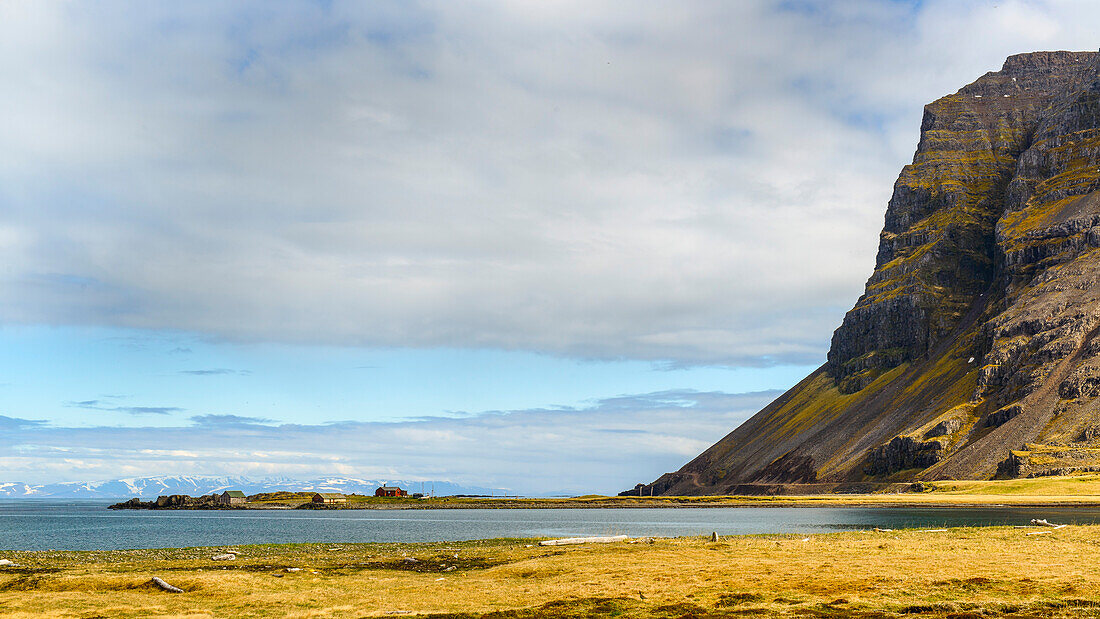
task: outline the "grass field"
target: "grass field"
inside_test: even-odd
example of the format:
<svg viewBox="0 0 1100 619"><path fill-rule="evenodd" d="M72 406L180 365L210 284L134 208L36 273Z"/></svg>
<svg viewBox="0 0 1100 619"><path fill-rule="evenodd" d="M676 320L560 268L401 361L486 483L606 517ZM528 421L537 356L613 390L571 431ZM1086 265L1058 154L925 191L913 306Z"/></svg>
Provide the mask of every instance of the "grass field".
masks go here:
<svg viewBox="0 0 1100 619"><path fill-rule="evenodd" d="M91 552L0 552L20 567L0 567L0 615L7 617L63 616L68 617L347 617L420 615L435 617L543 618L560 617L685 618L759 616L812 617L1100 617L1100 526L1072 526L1060 529L961 528L942 531L853 532L809 536L748 536L719 539L681 538L544 548L531 539L429 544L318 544ZM148 584L153 575L184 589L185 593L167 593ZM211 557L230 549L239 553L235 560L213 561Z"/></svg>

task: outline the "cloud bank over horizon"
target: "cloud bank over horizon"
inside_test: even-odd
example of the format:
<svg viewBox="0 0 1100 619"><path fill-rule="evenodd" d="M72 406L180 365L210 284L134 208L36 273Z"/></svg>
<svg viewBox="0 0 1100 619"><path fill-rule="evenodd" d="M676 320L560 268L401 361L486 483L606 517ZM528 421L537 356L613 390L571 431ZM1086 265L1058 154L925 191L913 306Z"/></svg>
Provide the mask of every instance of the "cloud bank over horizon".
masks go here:
<svg viewBox="0 0 1100 619"><path fill-rule="evenodd" d="M374 478L442 480L507 489L525 494L617 492L676 468L777 396L778 392L731 394L716 392L668 391L603 399L589 406L491 412L390 422L349 421L314 425L272 424L271 420L231 415L192 415L191 425L180 427L54 427L42 421L0 416L0 468L6 477L1 482L86 481L131 476L232 474L252 477L281 476L304 479L328 475Z"/></svg>

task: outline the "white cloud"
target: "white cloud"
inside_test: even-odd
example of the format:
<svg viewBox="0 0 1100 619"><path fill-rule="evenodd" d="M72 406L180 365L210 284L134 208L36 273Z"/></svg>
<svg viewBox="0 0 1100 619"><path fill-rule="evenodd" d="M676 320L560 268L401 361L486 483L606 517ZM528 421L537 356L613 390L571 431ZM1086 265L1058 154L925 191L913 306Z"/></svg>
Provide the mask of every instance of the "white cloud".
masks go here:
<svg viewBox="0 0 1100 619"><path fill-rule="evenodd" d="M368 478L445 479L468 484L512 489L522 493L569 492L617 492L676 468L717 440L775 396L776 392L729 394L713 392L675 391L605 399L585 408L539 409L389 423L346 422L324 425L267 425L231 415L198 417L192 427L113 427L69 428L0 417L0 467L8 481L45 482L115 478L129 475L186 474L312 477L338 473Z"/></svg>
<svg viewBox="0 0 1100 619"><path fill-rule="evenodd" d="M870 272L883 210L894 177L914 147L922 104L998 67L1006 54L1043 47L1093 48L1097 9L1085 2L853 3L747 1L631 4L603 3L359 4L254 6L7 3L0 11L0 250L0 321L188 330L224 339L395 346L493 347L605 358L663 359L679 363L811 363L822 360L829 336Z"/></svg>

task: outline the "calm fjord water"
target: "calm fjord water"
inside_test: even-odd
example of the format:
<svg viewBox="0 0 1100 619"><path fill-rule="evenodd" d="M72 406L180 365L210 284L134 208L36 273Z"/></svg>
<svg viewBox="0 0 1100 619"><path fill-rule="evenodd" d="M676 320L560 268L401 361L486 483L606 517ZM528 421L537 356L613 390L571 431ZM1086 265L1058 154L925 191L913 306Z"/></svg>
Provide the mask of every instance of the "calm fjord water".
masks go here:
<svg viewBox="0 0 1100 619"><path fill-rule="evenodd" d="M108 501L36 500L0 500L0 550L95 550L208 546L236 544L312 542L430 542L506 537L559 537L579 535L681 536L710 534L813 533L874 528L1017 525L1038 517L1065 523L1100 523L1100 509L998 508L662 508L638 509L357 510L309 511L281 510L183 511L107 510Z"/></svg>

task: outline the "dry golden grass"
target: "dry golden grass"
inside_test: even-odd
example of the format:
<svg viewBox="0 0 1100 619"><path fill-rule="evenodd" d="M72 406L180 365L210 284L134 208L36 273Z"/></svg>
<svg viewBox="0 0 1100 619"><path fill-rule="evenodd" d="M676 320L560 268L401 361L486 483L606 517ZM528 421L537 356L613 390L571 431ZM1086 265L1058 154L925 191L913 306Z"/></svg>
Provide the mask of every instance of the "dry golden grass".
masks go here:
<svg viewBox="0 0 1100 619"><path fill-rule="evenodd" d="M903 616L966 617L1009 615L1024 617L1079 617L1100 615L1100 526L1073 526L1060 529L960 528L942 532L855 532L810 536L752 536L727 538L717 542L688 538L570 547L540 547L524 539L440 544L407 544L241 546L236 561L214 562L209 557L223 548L103 552L3 552L23 567L0 569L0 614L6 617L352 617L396 615L401 612L448 617L714 617L751 616L833 617L844 616L886 617ZM186 590L181 594L165 593L147 584L154 574Z"/></svg>

